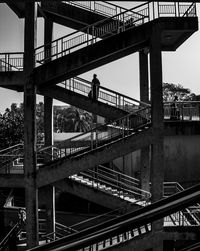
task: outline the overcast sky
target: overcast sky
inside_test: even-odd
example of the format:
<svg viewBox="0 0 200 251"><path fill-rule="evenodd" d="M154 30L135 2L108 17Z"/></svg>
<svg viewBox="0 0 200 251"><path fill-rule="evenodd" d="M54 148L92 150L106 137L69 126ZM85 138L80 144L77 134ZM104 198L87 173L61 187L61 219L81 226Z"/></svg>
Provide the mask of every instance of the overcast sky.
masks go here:
<svg viewBox="0 0 200 251"><path fill-rule="evenodd" d="M162 52L163 68L163 81L171 83L180 84L188 88L193 92L200 95L200 33L198 30L182 45L178 48L176 52ZM130 96L136 99L139 99L139 68L138 53L135 53L124 58L98 68L80 76L91 81L93 73L97 73L99 80L100 78L101 85ZM21 20L8 8L6 4L0 4L0 53L6 52L23 51L23 20ZM23 101L23 94L1 88L0 89L0 102L1 100L0 112L3 113L6 107L10 107L11 103L19 103ZM58 25L54 25L54 39L67 34L70 30ZM43 25L41 18L38 22L38 45L43 44L43 37L42 33ZM114 1L119 5L123 5L129 8L134 4L130 2L126 3ZM62 104L59 102L54 100L54 104ZM42 97L39 97L38 101L42 101ZM198 3L198 15L200 7Z"/></svg>

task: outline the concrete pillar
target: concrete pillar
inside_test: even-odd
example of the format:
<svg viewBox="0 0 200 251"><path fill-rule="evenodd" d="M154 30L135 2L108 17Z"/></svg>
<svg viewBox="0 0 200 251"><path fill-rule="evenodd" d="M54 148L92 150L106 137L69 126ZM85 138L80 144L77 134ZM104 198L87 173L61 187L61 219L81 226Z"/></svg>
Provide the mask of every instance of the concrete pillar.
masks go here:
<svg viewBox="0 0 200 251"><path fill-rule="evenodd" d="M44 97L44 124L45 146L49 146L53 144L53 113L52 115L53 109L53 100L51 97L45 96ZM47 19L45 19L44 26L44 44L46 45L45 48L45 62L47 62L51 61L51 57L50 59L51 53L51 46L50 44L52 40L53 24L52 22Z"/></svg>
<svg viewBox="0 0 200 251"><path fill-rule="evenodd" d="M45 96L44 97L44 126L45 142L45 146L48 146L53 144L53 99L49 97ZM51 56L51 46L50 44L52 40L53 26L53 22L52 22L47 19L45 19L44 34L44 44L46 45L45 48L45 54L47 58L44 60L47 62L51 61L50 54Z"/></svg>
<svg viewBox="0 0 200 251"><path fill-rule="evenodd" d="M146 191L150 192L150 151L150 147L148 146L141 149L140 158L141 156L140 165L140 169L141 177L140 175L141 181L141 189Z"/></svg>
<svg viewBox="0 0 200 251"><path fill-rule="evenodd" d="M24 59L25 85L24 86L24 167L25 189L26 215L26 226L27 244L28 248L34 247L39 244L38 241L38 192L36 184L37 159L36 152L36 95L37 91L33 73L34 63L34 50L36 42L36 33L37 29L36 25L37 13L37 6L34 2L32 3L25 3L25 31L24 52L25 50Z"/></svg>
<svg viewBox="0 0 200 251"><path fill-rule="evenodd" d="M140 100L144 102L149 103L149 86L148 67L148 49L146 48L143 50L139 51L139 67L140 75L139 73L140 79ZM140 163L141 183L141 189L145 190L146 191L150 191L150 159L149 150L150 150L149 146L148 146L141 149L141 159Z"/></svg>
<svg viewBox="0 0 200 251"><path fill-rule="evenodd" d="M46 229L47 234L50 233L55 233L55 188L56 187L48 185L50 186L47 186L40 188L39 193L39 203L42 208L45 208L46 227ZM55 237L54 235L51 237Z"/></svg>
<svg viewBox="0 0 200 251"><path fill-rule="evenodd" d="M51 186L47 186L47 187L41 189L43 192L45 196L44 196L43 200L45 204L46 214L46 220L47 224L46 229L48 234L49 233L55 232L55 188ZM44 96L44 128L45 142L45 146L49 146L53 145L53 101L52 97ZM46 57L45 61L47 62L51 61L51 46L50 44L52 40L53 26L53 22L45 18L44 35L45 53ZM50 161L52 158L48 155L44 157L46 157L46 161ZM49 149L49 154L51 154L53 150Z"/></svg>
<svg viewBox="0 0 200 251"><path fill-rule="evenodd" d="M50 97L44 96L44 126L45 146L49 146L53 144L53 99Z"/></svg>
<svg viewBox="0 0 200 251"><path fill-rule="evenodd" d="M150 68L151 90L151 111L152 125L154 132L154 141L151 147L151 182L152 202L159 200L163 197L163 192L164 170L164 151L163 147L164 141L164 132L163 109L162 86L162 64L161 45L160 40L161 42L161 33L160 29L159 24L155 24L152 29L152 32L150 48ZM156 230L161 230L163 223L160 221L152 226Z"/></svg>
<svg viewBox="0 0 200 251"><path fill-rule="evenodd" d="M140 100L144 102L149 102L149 88L148 65L148 50L146 47L146 49L139 51L139 70L140 88Z"/></svg>

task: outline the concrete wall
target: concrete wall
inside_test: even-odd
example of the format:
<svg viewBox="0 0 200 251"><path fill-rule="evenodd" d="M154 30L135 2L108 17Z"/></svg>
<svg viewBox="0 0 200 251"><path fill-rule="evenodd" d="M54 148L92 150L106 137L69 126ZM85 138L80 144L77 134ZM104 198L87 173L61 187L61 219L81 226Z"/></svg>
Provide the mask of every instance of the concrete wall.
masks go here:
<svg viewBox="0 0 200 251"><path fill-rule="evenodd" d="M164 146L165 158L165 181L178 181L186 187L192 185L192 184L200 181L200 135L177 135L175 136L165 136ZM124 162L122 157L115 160L113 162L120 170L124 170L127 175L130 175L136 178L139 178L140 166L140 149L124 157Z"/></svg>
<svg viewBox="0 0 200 251"><path fill-rule="evenodd" d="M200 181L200 135L186 135L180 136L169 136L165 137L165 146L164 144L165 152L165 181L178 181L186 186L196 182Z"/></svg>

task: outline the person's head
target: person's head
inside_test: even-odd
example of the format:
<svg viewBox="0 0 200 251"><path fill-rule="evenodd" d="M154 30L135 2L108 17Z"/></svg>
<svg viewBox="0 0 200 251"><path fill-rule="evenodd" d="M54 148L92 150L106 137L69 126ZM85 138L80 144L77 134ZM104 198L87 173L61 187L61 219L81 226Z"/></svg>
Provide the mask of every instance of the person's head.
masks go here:
<svg viewBox="0 0 200 251"><path fill-rule="evenodd" d="M178 96L174 96L174 101L178 101Z"/></svg>
<svg viewBox="0 0 200 251"><path fill-rule="evenodd" d="M97 76L97 74L93 74L93 78L96 78Z"/></svg>

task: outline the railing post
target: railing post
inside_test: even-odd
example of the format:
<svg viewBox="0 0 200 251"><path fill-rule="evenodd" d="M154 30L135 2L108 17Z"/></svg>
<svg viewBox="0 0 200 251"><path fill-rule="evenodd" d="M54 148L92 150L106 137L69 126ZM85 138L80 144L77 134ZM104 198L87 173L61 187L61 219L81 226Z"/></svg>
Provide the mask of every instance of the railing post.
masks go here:
<svg viewBox="0 0 200 251"><path fill-rule="evenodd" d="M177 6L176 2L174 2L175 14L175 18L177 15Z"/></svg>
<svg viewBox="0 0 200 251"><path fill-rule="evenodd" d="M56 42L56 58L58 58L58 39ZM62 43L62 42L61 41L61 43Z"/></svg>
<svg viewBox="0 0 200 251"><path fill-rule="evenodd" d="M157 6L158 18L160 17L160 4L161 3L157 2Z"/></svg>
<svg viewBox="0 0 200 251"><path fill-rule="evenodd" d="M178 14L177 12L178 16L177 14L178 18L180 15L180 3L179 2L177 3L178 7Z"/></svg>
<svg viewBox="0 0 200 251"><path fill-rule="evenodd" d="M155 3L153 1L152 5L152 9L153 19L155 19Z"/></svg>

